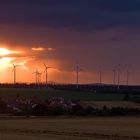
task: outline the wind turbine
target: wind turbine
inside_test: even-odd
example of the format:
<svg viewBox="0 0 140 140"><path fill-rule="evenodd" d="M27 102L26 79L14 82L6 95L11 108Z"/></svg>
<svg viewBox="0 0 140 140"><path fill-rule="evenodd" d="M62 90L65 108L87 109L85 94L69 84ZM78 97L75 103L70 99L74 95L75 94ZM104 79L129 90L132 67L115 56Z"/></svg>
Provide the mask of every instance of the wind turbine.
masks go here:
<svg viewBox="0 0 140 140"><path fill-rule="evenodd" d="M119 65L117 70L118 72L118 90L120 87L120 65Z"/></svg>
<svg viewBox="0 0 140 140"><path fill-rule="evenodd" d="M100 66L99 68L99 78L100 86L102 83L102 70Z"/></svg>
<svg viewBox="0 0 140 140"><path fill-rule="evenodd" d="M126 84L128 87L129 81L129 69L127 67L126 72Z"/></svg>
<svg viewBox="0 0 140 140"><path fill-rule="evenodd" d="M115 86L116 82L116 71L117 70L113 69L113 83Z"/></svg>
<svg viewBox="0 0 140 140"><path fill-rule="evenodd" d="M38 77L39 73L37 69L36 70L33 74L35 74L35 76L36 86L39 86L39 75Z"/></svg>
<svg viewBox="0 0 140 140"><path fill-rule="evenodd" d="M39 72L38 73L38 84L42 83L41 82L41 74L43 73Z"/></svg>
<svg viewBox="0 0 140 140"><path fill-rule="evenodd" d="M13 81L15 85L16 83L16 68L22 65L15 65L13 62L13 75L14 81Z"/></svg>
<svg viewBox="0 0 140 140"><path fill-rule="evenodd" d="M46 79L46 88L48 88L48 69L52 68L50 67L48 67L44 62L46 76L45 75Z"/></svg>
<svg viewBox="0 0 140 140"><path fill-rule="evenodd" d="M79 65L77 61L76 66L76 87L78 90L79 86L79 74L80 70L81 70Z"/></svg>

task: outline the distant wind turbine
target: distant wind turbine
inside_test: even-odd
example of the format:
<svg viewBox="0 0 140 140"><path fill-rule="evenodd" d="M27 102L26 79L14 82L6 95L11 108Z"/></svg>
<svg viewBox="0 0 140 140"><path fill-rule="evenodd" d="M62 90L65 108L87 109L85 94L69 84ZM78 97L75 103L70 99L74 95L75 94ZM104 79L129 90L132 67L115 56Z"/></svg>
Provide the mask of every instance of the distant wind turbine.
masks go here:
<svg viewBox="0 0 140 140"><path fill-rule="evenodd" d="M120 65L119 65L117 70L118 72L118 90L120 87Z"/></svg>
<svg viewBox="0 0 140 140"><path fill-rule="evenodd" d="M41 74L43 73L39 72L38 73L38 84L42 83L41 82Z"/></svg>
<svg viewBox="0 0 140 140"><path fill-rule="evenodd" d="M80 70L81 70L79 65L77 61L76 66L76 87L78 90L79 86L79 74Z"/></svg>
<svg viewBox="0 0 140 140"><path fill-rule="evenodd" d="M101 86L102 83L102 70L100 66L99 71L99 80Z"/></svg>
<svg viewBox="0 0 140 140"><path fill-rule="evenodd" d="M33 74L35 74L35 78L36 86L39 86L39 73L37 69L36 70Z"/></svg>
<svg viewBox="0 0 140 140"><path fill-rule="evenodd" d="M117 70L113 69L113 83L115 86L116 82L116 71Z"/></svg>
<svg viewBox="0 0 140 140"><path fill-rule="evenodd" d="M14 80L13 81L15 85L16 83L16 68L22 65L15 65L13 62L13 76Z"/></svg>
<svg viewBox="0 0 140 140"><path fill-rule="evenodd" d="M48 69L52 68L50 67L48 67L44 62L45 70L46 76L45 74L46 80L46 88L48 88Z"/></svg>
<svg viewBox="0 0 140 140"><path fill-rule="evenodd" d="M126 72L126 84L128 87L129 83L129 69L127 67Z"/></svg>

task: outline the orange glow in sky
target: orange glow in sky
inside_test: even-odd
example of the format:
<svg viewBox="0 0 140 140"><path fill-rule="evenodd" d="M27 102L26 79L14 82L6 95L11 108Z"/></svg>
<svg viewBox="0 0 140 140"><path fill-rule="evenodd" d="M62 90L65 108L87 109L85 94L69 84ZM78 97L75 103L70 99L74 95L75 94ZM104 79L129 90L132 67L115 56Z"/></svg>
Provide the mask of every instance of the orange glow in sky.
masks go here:
<svg viewBox="0 0 140 140"><path fill-rule="evenodd" d="M35 76L33 73L37 68L42 74L41 82L45 82L45 69L43 64L43 60L41 63L38 59L36 55L40 54L43 50L46 50L43 48L30 48L30 51L20 50L22 49L15 50L7 49L10 47L0 47L0 83L13 83L13 64L18 65L20 65L21 66L17 68L17 80L15 81L25 83L30 83L35 82ZM53 70L49 70L49 76L50 81L52 81L50 77L55 78L56 75L53 71L52 73ZM47 65L57 65L55 61L47 61ZM36 52L37 50L37 54Z"/></svg>
<svg viewBox="0 0 140 140"><path fill-rule="evenodd" d="M0 59L0 70L3 70L10 66L12 61L14 58L4 57Z"/></svg>
<svg viewBox="0 0 140 140"><path fill-rule="evenodd" d="M22 53L19 51L13 51L6 48L0 48L0 70L4 70L11 65L11 62L16 58L13 57L9 57L9 55L13 54Z"/></svg>
<svg viewBox="0 0 140 140"><path fill-rule="evenodd" d="M6 48L0 48L0 56L5 56L6 55L13 54L22 53L19 51L13 51L9 50Z"/></svg>
<svg viewBox="0 0 140 140"><path fill-rule="evenodd" d="M0 70L5 70L8 66L9 68L11 64L12 62L12 61L16 59L14 56L10 57L10 55L19 54L22 52L20 51L15 51L5 48L0 48Z"/></svg>
<svg viewBox="0 0 140 140"><path fill-rule="evenodd" d="M48 81L52 82L61 83L75 83L75 73L74 68L73 66L72 70L68 71L63 70L63 67L60 67L60 63L58 60L54 59L49 59L47 55L47 53L55 53L52 51L56 49L50 48L46 49L42 48L30 48L26 50L23 51L19 46L19 49L18 50L14 50L8 49L10 47L1 47L0 50L0 83L13 83L13 64L18 65L20 65L20 67L17 67L17 73L16 78L17 76L16 82L18 83L22 82L23 83L31 83L35 82L35 75L34 73L36 69L41 73L41 82L45 82L45 72L44 63L43 65L44 61L48 67L52 67L48 72ZM94 82L92 81L99 82L98 73L80 72L80 82L78 83L84 83L88 81L90 83ZM43 52L45 54L45 58L41 59L40 56L42 56ZM108 78L109 77L105 78L108 79Z"/></svg>
<svg viewBox="0 0 140 140"><path fill-rule="evenodd" d="M45 82L45 70L44 63L49 67L51 67L48 72L48 81L50 82L63 83L75 83L75 75L74 66L69 70L64 70L65 66L61 65L60 61L56 60L58 59L49 58L49 55L55 53L55 49L53 48L41 48L33 47L35 48L19 47L17 50L11 49L10 50L8 46L6 47L0 47L0 83L13 83L13 64L21 66L17 67L16 83L35 83L35 75L34 73L37 69L41 74L41 82ZM86 72L81 71L80 74L79 79L80 83L98 83L99 81L99 76L98 71L90 72ZM112 81L112 73L111 71L108 75L103 75L103 82L111 83ZM124 79L124 84L125 82L125 75L122 80ZM40 57L44 55L46 57ZM109 77L109 74L111 78L107 78Z"/></svg>
<svg viewBox="0 0 140 140"><path fill-rule="evenodd" d="M19 51L11 50L5 47L5 48L3 47L1 48L0 49L0 75L1 79L0 77L0 82L9 82L13 81L9 78L12 77L12 63L16 61L17 57L16 59L15 54L20 54L23 52ZM24 62L23 65L24 67Z"/></svg>

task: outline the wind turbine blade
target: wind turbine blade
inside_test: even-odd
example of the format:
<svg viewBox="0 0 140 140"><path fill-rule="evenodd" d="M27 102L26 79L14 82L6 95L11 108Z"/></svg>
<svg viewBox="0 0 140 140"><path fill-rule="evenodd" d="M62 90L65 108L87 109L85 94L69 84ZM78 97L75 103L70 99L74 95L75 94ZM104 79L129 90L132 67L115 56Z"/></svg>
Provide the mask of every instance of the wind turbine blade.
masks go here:
<svg viewBox="0 0 140 140"><path fill-rule="evenodd" d="M47 69L47 65L44 63L43 63L46 69Z"/></svg>

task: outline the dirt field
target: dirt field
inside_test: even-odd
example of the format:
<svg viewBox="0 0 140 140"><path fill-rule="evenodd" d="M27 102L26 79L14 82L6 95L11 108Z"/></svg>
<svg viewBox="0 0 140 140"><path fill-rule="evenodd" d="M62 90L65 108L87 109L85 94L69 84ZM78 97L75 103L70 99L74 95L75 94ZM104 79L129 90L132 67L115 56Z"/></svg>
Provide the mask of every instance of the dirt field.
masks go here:
<svg viewBox="0 0 140 140"><path fill-rule="evenodd" d="M64 118L60 117L58 118L30 118L26 119L22 118L10 118L12 119L6 118L1 118L0 121L0 140L52 140L139 140L140 138L140 118L138 117L112 117L84 118L77 118L79 117L71 118Z"/></svg>

